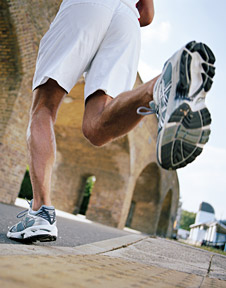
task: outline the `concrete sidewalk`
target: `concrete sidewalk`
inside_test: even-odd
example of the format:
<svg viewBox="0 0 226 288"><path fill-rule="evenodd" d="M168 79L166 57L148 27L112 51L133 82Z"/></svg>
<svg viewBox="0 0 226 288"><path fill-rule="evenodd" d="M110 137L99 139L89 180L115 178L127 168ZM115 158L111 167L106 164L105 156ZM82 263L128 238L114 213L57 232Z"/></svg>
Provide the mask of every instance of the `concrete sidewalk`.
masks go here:
<svg viewBox="0 0 226 288"><path fill-rule="evenodd" d="M73 248L65 247L60 247L32 245L22 245L0 244L0 287L4 288L25 287L73 287L84 288L88 287L118 288L135 287L139 288L144 287L212 287L216 288L221 287L226 287L226 256L224 256L182 244L177 242L159 238L154 238L137 235L126 236L94 243Z"/></svg>

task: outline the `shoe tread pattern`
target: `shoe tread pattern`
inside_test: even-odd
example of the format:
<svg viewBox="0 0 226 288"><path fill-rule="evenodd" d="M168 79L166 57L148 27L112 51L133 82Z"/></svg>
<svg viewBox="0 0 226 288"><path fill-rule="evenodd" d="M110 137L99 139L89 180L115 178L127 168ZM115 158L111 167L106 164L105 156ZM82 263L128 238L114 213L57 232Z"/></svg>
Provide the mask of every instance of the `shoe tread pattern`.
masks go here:
<svg viewBox="0 0 226 288"><path fill-rule="evenodd" d="M216 60L214 55L212 51L206 44L202 43L198 43L194 41L190 42L185 47L192 53L198 52L199 54L205 62L203 63L202 64L203 69L205 72L206 73L202 73L203 84L203 88L205 92L208 92L211 88L213 82L212 79L214 77L215 73L215 67L213 66ZM188 66L188 70L190 70L190 66Z"/></svg>
<svg viewBox="0 0 226 288"><path fill-rule="evenodd" d="M197 156L201 154L203 148L197 147L197 143L203 145L208 141L210 133L210 129L206 129L202 130L202 127L205 126L210 125L211 121L210 113L206 107L200 111L192 112L188 104L184 103L176 109L169 119L169 122L174 122L178 123L178 127L175 134L171 138L175 139L161 147L162 163L162 167L168 170L171 169L175 170L176 169L181 168L194 161Z"/></svg>

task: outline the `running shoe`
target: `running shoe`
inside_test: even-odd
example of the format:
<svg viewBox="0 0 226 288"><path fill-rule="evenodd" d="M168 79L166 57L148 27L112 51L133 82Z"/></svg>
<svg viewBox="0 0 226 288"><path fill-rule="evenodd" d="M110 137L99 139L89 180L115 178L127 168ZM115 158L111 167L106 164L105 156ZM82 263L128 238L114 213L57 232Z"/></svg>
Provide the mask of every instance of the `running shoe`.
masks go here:
<svg viewBox="0 0 226 288"><path fill-rule="evenodd" d="M144 107L139 107L136 112L141 115L146 115L156 113L158 118L157 158L157 160L161 167L168 170L174 170L185 166L193 161L202 152L204 145L209 140L210 130L211 116L205 104L206 93L210 90L213 82L212 80L215 74L215 56L209 47L205 44L192 41L172 56L165 64L162 73L156 83L154 88L153 99L149 104L150 108Z"/></svg>
<svg viewBox="0 0 226 288"><path fill-rule="evenodd" d="M56 225L56 219L55 208L52 206L48 206L42 205L38 211L32 211L32 200L30 203L30 208L24 211L20 212L17 216L17 218L23 218L21 221L10 228L7 234L8 238L26 243L30 243L38 241L42 242L55 241L57 238L58 231Z"/></svg>

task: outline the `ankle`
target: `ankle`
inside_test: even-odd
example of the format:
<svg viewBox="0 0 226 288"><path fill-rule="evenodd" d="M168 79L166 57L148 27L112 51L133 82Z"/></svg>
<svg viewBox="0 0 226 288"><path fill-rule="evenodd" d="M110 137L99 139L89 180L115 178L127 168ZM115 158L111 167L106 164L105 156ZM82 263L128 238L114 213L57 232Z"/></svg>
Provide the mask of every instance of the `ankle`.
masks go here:
<svg viewBox="0 0 226 288"><path fill-rule="evenodd" d="M151 101L153 101L153 97L154 89L155 84L159 77L158 75L157 77L156 77L148 82L147 83L147 89L146 94L148 103Z"/></svg>
<svg viewBox="0 0 226 288"><path fill-rule="evenodd" d="M51 206L51 202L50 199L46 200L48 199L43 200L39 199L35 199L34 197L32 204L32 210L34 211L38 211L42 205Z"/></svg>

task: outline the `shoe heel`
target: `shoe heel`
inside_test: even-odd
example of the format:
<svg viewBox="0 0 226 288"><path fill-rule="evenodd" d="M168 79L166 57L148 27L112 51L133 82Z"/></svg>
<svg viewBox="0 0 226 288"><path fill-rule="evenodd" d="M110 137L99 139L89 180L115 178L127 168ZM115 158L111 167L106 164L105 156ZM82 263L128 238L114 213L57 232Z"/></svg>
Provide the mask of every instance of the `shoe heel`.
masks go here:
<svg viewBox="0 0 226 288"><path fill-rule="evenodd" d="M211 122L211 117L207 107L199 111L193 112L190 107L187 103L184 103L176 109L172 114L168 122L170 124L166 127L162 136L161 155L161 166L165 169L169 170L173 170L181 168L194 161L197 156L200 155L203 149L203 145L209 140L210 130L209 126Z"/></svg>

